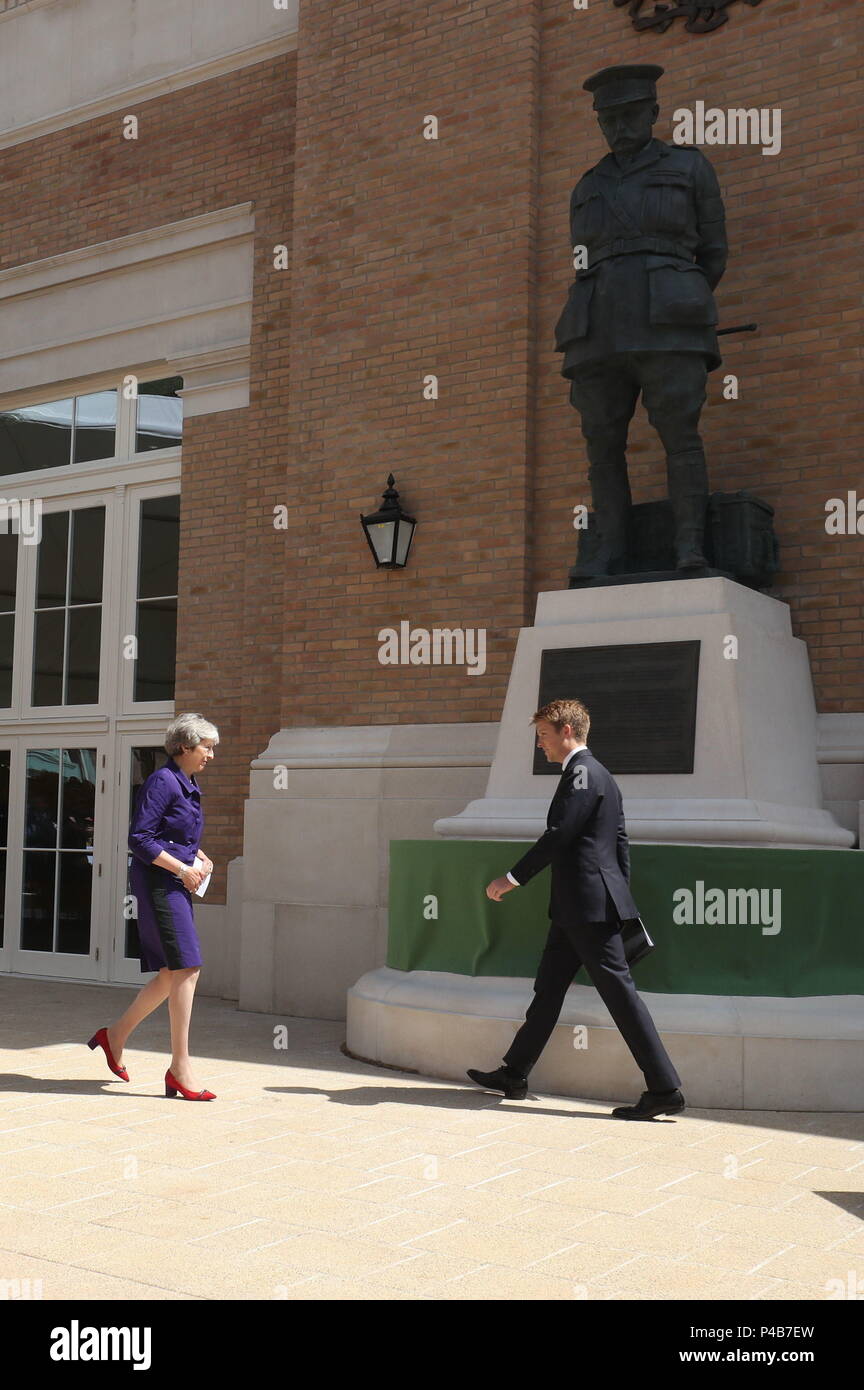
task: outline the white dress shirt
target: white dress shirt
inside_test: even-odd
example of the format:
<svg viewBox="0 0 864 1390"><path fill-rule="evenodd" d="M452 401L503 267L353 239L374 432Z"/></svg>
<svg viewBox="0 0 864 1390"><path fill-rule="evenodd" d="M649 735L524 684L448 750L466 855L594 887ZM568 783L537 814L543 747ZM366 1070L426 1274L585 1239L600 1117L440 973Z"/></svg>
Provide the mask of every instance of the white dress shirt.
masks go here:
<svg viewBox="0 0 864 1390"><path fill-rule="evenodd" d="M574 746L568 753L561 764L562 774L566 769L567 765L577 752L587 748L587 745L583 743ZM505 877L515 886L522 886L512 875L508 870Z"/></svg>

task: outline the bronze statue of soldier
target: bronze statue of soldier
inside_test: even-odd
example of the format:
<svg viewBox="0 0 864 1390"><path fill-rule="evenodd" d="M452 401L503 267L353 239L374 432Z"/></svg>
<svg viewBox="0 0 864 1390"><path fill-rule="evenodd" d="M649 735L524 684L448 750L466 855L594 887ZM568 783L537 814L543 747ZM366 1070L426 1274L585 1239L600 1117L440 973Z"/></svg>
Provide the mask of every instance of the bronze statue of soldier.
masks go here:
<svg viewBox="0 0 864 1390"><path fill-rule="evenodd" d="M639 396L666 452L668 489L675 522L676 566L683 571L706 566L703 548L709 483L698 419L706 397L707 373L721 364L716 333L717 313L712 292L725 270L727 251L724 210L718 181L710 162L695 148L667 144L651 136L659 112L655 84L665 69L653 64L608 66L582 84L594 96L594 110L611 152L581 178L570 197L571 245L587 249L587 266L579 271L555 330L556 350L564 352L561 374L570 380L570 402L579 412L587 449L597 545L591 557L572 572L578 578L620 572L627 548L627 520L632 503L626 456L628 430Z"/></svg>

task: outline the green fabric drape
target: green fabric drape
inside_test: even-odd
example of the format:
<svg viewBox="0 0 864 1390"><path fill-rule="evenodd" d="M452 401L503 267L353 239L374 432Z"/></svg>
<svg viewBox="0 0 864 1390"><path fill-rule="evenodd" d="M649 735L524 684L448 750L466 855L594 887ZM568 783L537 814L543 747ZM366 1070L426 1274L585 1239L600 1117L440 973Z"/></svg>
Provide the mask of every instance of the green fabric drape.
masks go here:
<svg viewBox="0 0 864 1390"><path fill-rule="evenodd" d="M757 849L660 845L632 845L632 890L657 949L633 969L639 989L667 993L790 997L864 994L864 855L857 851ZM474 976L534 976L547 929L548 870L495 904L485 897L485 884L504 873L520 856L524 847L513 841L392 841L388 965L397 970L434 970ZM695 922L682 921L688 904L681 890L690 890ZM711 916L741 916L746 910L745 921L711 921ZM740 890L759 890L761 897L744 899ZM582 970L576 982L590 983Z"/></svg>

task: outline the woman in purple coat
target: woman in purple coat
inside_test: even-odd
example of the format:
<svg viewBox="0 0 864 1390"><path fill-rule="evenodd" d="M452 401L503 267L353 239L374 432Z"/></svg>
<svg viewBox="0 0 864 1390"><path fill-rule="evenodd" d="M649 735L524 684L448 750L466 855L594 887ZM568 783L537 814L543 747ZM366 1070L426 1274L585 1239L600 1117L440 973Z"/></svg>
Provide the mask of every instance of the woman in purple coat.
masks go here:
<svg viewBox="0 0 864 1390"><path fill-rule="evenodd" d="M102 1045L110 1070L123 1080L130 1080L122 1062L123 1047L135 1027L167 998L169 1007L172 1049L171 1065L165 1076L166 1096L173 1097L178 1093L189 1100L213 1100L216 1095L199 1087L193 1076L188 1047L189 1025L194 994L202 962L194 921L191 896L214 865L199 847L203 820L197 776L214 756L214 746L219 740L218 729L199 714L188 713L178 716L167 729L165 747L169 760L146 779L138 792L127 842L134 857L130 870L130 890L136 901L142 971L158 971L117 1022L99 1030L87 1044L91 1049ZM194 868L196 856L203 862Z"/></svg>

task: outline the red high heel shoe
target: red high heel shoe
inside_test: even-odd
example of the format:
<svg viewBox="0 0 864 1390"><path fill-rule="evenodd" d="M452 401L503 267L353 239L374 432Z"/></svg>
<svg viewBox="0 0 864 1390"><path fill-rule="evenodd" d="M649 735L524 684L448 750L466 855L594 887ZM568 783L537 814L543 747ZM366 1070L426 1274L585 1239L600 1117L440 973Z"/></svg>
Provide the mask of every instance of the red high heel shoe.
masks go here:
<svg viewBox="0 0 864 1390"><path fill-rule="evenodd" d="M206 1089L196 1093L186 1089L176 1080L169 1068L165 1075L165 1097L174 1098L178 1092L182 1094L183 1098L193 1101L208 1101L216 1098L215 1094Z"/></svg>
<svg viewBox="0 0 864 1390"><path fill-rule="evenodd" d="M129 1082L130 1078L125 1067L118 1066L113 1056L107 1037L107 1028L103 1027L89 1040L87 1046L93 1051L98 1045L103 1048L106 1060L111 1071L123 1081Z"/></svg>

